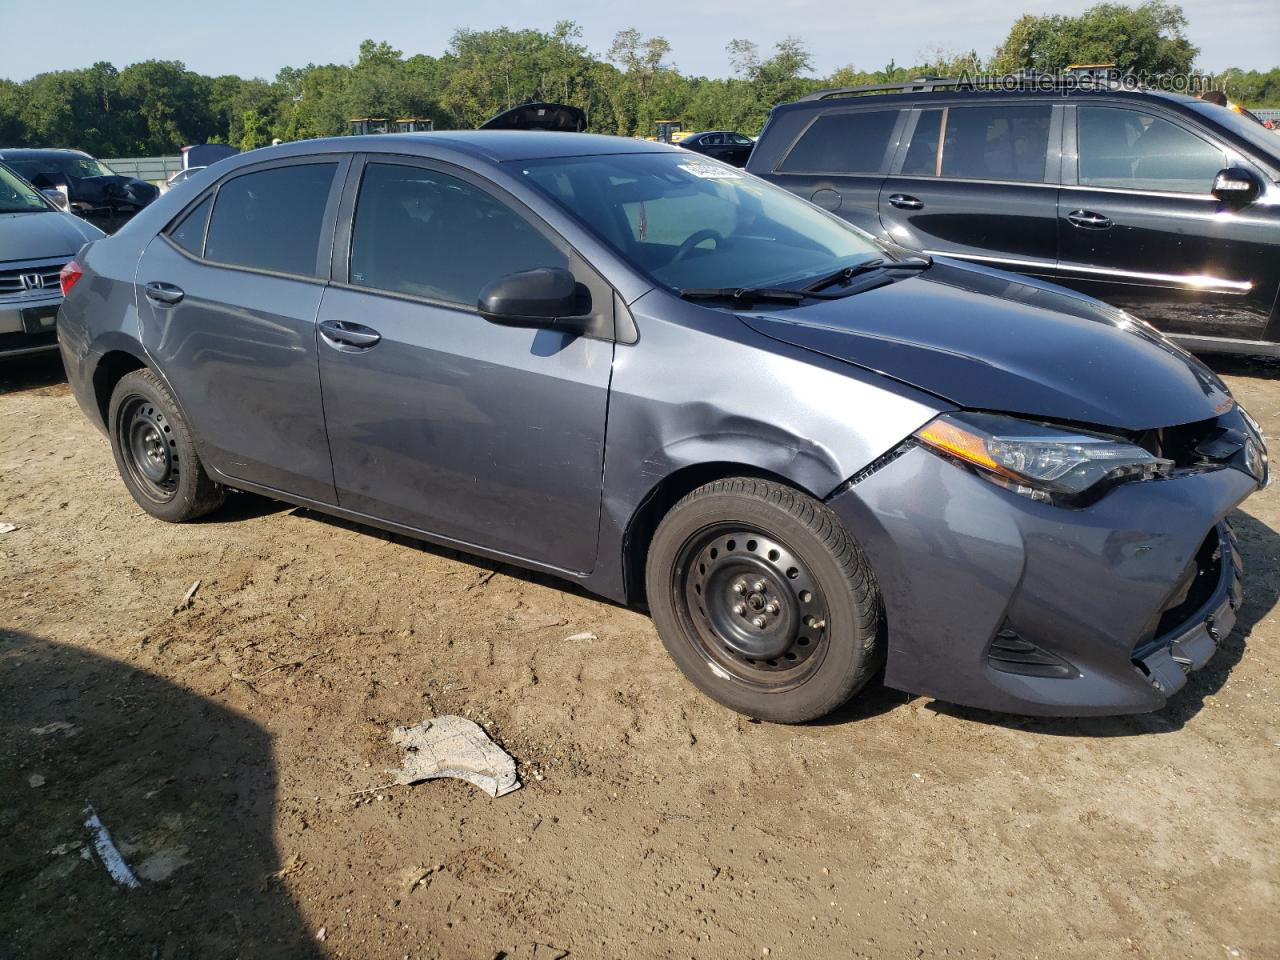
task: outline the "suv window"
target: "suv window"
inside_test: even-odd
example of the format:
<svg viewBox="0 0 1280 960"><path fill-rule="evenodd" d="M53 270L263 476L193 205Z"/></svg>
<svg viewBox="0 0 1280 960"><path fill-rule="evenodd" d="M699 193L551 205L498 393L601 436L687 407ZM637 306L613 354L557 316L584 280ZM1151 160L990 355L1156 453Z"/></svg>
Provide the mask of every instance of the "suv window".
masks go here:
<svg viewBox="0 0 1280 960"><path fill-rule="evenodd" d="M216 262L296 275L315 276L316 272L322 222L337 163L295 164L241 175L223 183L217 192L205 242L205 258Z"/></svg>
<svg viewBox="0 0 1280 960"><path fill-rule="evenodd" d="M1078 125L1079 181L1080 185L1208 194L1216 174L1227 165L1224 153L1199 137L1166 120L1130 109L1082 106L1077 109Z"/></svg>
<svg viewBox="0 0 1280 960"><path fill-rule="evenodd" d="M178 246L197 257L202 256L206 229L212 204L212 194L203 200L174 226L168 233L169 238Z"/></svg>
<svg viewBox="0 0 1280 960"><path fill-rule="evenodd" d="M855 112L826 114L814 121L791 150L778 168L781 172L798 173L876 173L885 171L891 138L900 110L868 110Z"/></svg>
<svg viewBox="0 0 1280 960"><path fill-rule="evenodd" d="M515 210L486 192L459 179L422 167L376 163L366 166L355 211L350 260L351 284L475 306L483 286L509 273L543 267L568 268L568 256Z"/></svg>
<svg viewBox="0 0 1280 960"><path fill-rule="evenodd" d="M922 111L904 161L902 174L912 176L940 176L963 179L1044 181L1047 158L1051 105L1023 105L943 108ZM942 142L941 156L938 151L940 138Z"/></svg>

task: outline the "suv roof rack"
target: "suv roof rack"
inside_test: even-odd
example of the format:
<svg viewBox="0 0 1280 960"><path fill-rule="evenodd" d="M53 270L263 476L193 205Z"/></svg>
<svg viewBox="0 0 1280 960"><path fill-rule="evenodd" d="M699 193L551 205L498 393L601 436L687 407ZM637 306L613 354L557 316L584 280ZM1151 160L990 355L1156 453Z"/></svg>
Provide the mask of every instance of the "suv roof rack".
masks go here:
<svg viewBox="0 0 1280 960"><path fill-rule="evenodd" d="M1001 89L1016 89L1024 85L1030 89L1043 89L1047 86L1101 87L1104 82L1113 78L1094 76L1074 67L1079 73L1070 76L1050 73L1022 72L999 77L970 78L920 77L910 81L886 84L831 88L818 90L799 98L799 102L814 101L867 94L896 92L901 93L931 92L945 88L983 89L995 87Z"/></svg>

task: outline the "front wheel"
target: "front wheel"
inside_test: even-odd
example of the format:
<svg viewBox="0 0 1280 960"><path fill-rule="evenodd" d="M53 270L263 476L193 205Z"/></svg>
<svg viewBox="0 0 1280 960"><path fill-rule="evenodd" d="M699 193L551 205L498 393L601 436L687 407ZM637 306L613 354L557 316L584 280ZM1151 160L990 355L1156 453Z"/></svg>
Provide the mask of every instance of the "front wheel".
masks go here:
<svg viewBox="0 0 1280 960"><path fill-rule="evenodd" d="M715 700L741 713L775 722L796 723L818 718L842 705L866 683L882 660L879 591L861 549L832 512L821 503L785 485L752 478L731 478L702 486L677 503L661 521L650 547L645 571L649 608L666 649L688 679Z"/></svg>
<svg viewBox="0 0 1280 960"><path fill-rule="evenodd" d="M152 516L171 522L181 522L204 515L219 506L225 498L225 489L210 478L199 460L189 428L166 386L153 371L143 368L123 376L114 389L110 398L108 423L110 440L117 466L126 487L137 503Z"/></svg>

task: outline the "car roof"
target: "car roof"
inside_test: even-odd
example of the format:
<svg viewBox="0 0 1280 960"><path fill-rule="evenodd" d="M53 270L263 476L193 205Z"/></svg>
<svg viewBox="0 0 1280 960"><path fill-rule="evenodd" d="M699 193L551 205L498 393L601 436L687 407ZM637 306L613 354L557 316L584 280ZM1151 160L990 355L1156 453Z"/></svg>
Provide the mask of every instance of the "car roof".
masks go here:
<svg viewBox="0 0 1280 960"><path fill-rule="evenodd" d="M0 156L12 159L37 158L42 156L55 155L69 155L81 157L91 157L86 152L69 148L0 148Z"/></svg>
<svg viewBox="0 0 1280 960"><path fill-rule="evenodd" d="M498 163L535 159L641 153L679 152L679 148L655 142L638 140L627 137L563 132L516 130L467 130L337 137L295 142L264 149L275 151L279 155L297 155L326 152L339 148L345 152L400 152L430 156L439 148L485 161ZM240 156L263 155L258 150Z"/></svg>
<svg viewBox="0 0 1280 960"><path fill-rule="evenodd" d="M959 100L980 102L985 99L1015 100L1020 99L1047 100L1095 99L1149 101L1154 98L1174 105L1180 105L1195 102L1196 98L1172 92L1148 90L1101 89L1069 88L1065 87L1045 89L1027 88L1007 89L995 86L978 88L945 87L933 90L909 90L897 93L842 95L838 87L831 96L820 98L821 90L804 99L782 104L774 108L774 112L790 112L794 110L818 111L856 106L895 106L949 102Z"/></svg>

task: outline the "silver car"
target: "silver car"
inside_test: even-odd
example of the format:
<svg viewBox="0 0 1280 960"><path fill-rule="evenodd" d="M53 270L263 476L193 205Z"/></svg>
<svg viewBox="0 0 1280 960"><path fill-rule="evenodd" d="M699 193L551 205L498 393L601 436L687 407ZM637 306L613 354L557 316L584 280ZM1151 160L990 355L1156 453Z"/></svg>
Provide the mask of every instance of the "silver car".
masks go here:
<svg viewBox="0 0 1280 960"><path fill-rule="evenodd" d="M35 188L4 165L0 163L0 358L57 350L56 315L63 298L58 277L61 269L84 243L104 236L101 230L81 219L59 210Z"/></svg>

